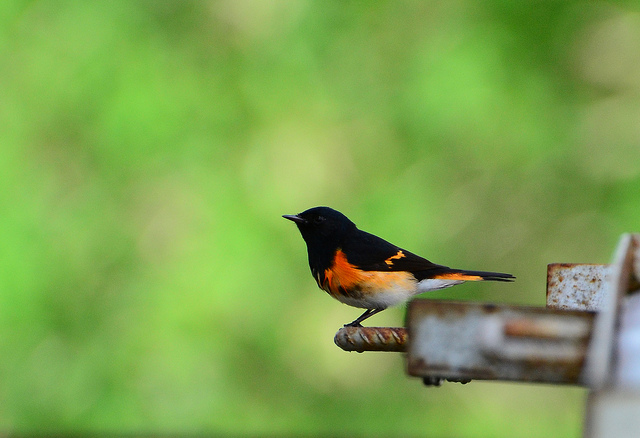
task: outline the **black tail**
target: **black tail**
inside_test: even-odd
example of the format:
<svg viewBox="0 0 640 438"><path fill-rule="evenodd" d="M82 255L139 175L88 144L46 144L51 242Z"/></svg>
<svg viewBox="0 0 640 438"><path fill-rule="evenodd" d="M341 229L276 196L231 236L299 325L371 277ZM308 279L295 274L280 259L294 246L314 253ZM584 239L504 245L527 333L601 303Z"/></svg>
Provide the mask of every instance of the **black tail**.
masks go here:
<svg viewBox="0 0 640 438"><path fill-rule="evenodd" d="M459 272L462 274L480 277L482 281L497 281L510 282L514 281L516 277L510 274L493 272L477 271L468 271L464 270Z"/></svg>
<svg viewBox="0 0 640 438"><path fill-rule="evenodd" d="M444 268L447 270L445 271L429 277L435 279L459 280L464 281L496 281L511 282L516 278L510 274L492 272L478 271L472 271Z"/></svg>

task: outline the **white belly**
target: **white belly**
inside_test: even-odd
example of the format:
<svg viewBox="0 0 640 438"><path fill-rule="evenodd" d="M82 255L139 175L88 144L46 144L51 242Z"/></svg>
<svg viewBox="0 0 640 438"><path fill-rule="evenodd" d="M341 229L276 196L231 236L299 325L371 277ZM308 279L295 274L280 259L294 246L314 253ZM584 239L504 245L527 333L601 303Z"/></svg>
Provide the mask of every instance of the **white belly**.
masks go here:
<svg viewBox="0 0 640 438"><path fill-rule="evenodd" d="M407 301L415 295L425 292L447 288L464 282L457 280L445 280L427 279L417 283L414 281L400 280L391 284L391 287L381 288L371 287L366 290L363 290L361 295L355 296L333 295L339 301L354 307L369 309L383 309L401 304Z"/></svg>

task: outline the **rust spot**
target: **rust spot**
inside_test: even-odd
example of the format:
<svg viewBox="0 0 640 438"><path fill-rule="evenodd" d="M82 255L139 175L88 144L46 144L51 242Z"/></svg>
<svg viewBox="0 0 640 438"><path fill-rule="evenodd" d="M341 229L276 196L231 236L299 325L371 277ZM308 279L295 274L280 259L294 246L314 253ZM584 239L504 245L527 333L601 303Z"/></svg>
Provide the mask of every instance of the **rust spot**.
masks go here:
<svg viewBox="0 0 640 438"><path fill-rule="evenodd" d="M494 304L490 303L483 305L484 310L485 310L490 313L495 313L497 310L498 312L498 306Z"/></svg>

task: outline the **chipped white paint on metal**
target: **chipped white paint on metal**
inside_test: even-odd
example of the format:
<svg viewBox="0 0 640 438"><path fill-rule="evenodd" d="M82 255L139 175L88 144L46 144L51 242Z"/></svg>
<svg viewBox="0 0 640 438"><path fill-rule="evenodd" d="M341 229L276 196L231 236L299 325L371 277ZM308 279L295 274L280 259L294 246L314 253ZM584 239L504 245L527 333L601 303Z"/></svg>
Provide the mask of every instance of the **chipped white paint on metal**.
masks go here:
<svg viewBox="0 0 640 438"><path fill-rule="evenodd" d="M576 310L597 311L601 309L605 299L605 295L609 289L605 287L611 269L609 265L554 263L547 266L547 307L564 310Z"/></svg>
<svg viewBox="0 0 640 438"><path fill-rule="evenodd" d="M449 301L415 300L409 304L408 327L410 338L408 353L408 371L410 375L425 377L441 377L449 379L474 379L549 382L578 384L590 333L593 316L591 312L562 311L537 307L526 307L472 303L458 303Z"/></svg>

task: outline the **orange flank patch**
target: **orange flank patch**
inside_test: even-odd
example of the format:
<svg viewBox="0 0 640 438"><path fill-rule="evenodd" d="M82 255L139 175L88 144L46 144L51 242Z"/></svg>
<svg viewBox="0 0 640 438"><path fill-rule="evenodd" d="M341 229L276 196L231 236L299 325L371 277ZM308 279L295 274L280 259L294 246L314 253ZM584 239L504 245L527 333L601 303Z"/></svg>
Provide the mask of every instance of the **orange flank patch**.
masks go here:
<svg viewBox="0 0 640 438"><path fill-rule="evenodd" d="M393 264L393 260L396 259L400 259L406 257L402 250L399 250L396 255L392 256L385 260L385 262L388 266L392 266Z"/></svg>
<svg viewBox="0 0 640 438"><path fill-rule="evenodd" d="M363 280L362 271L358 270L355 265L350 264L341 249L338 249L335 256L332 266L324 271L324 276L323 289L335 293L341 288L346 291L351 289Z"/></svg>
<svg viewBox="0 0 640 438"><path fill-rule="evenodd" d="M433 277L433 279L459 280L462 281L479 281L484 279L481 276L464 274L465 273L444 273L446 274L441 274Z"/></svg>
<svg viewBox="0 0 640 438"><path fill-rule="evenodd" d="M411 273L400 271L396 272L364 271L359 269L348 261L342 250L338 249L334 258L332 266L324 271L324 277L323 281L319 283L322 289L328 292L337 299L342 300L341 296L353 298L366 296L386 291L399 289L411 291L416 289L416 280ZM404 257L404 255L395 257L397 258Z"/></svg>

